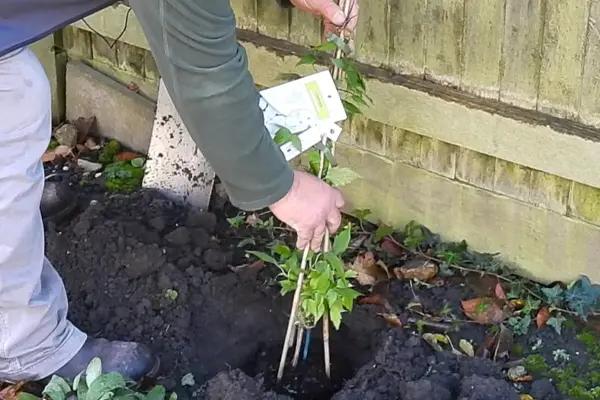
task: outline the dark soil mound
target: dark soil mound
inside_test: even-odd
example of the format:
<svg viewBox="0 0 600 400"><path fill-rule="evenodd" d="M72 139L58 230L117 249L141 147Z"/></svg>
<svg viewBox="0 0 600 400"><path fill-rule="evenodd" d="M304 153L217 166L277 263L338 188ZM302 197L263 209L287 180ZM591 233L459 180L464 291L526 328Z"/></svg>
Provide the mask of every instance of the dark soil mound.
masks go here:
<svg viewBox="0 0 600 400"><path fill-rule="evenodd" d="M487 359L460 357L447 352L436 353L419 337L398 329L389 329L370 305L358 306L346 316L340 331L332 332L332 382L323 377L321 340L315 331L309 359L295 370L287 369L285 381L278 385L274 381L290 305L290 296L280 297L274 268L240 267L248 262L240 242L250 236L246 228L232 230L222 213L200 213L178 206L154 193L144 191L129 195L99 196L63 226L47 226L47 255L63 276L71 300L70 319L91 335L124 340L136 340L150 344L161 355L163 376L158 382L178 391L180 398L212 399L361 399L513 400L519 397L514 386L505 380L499 366ZM455 309L462 290L458 285L430 290L428 295L421 293L423 304L442 306L441 298L453 300ZM389 289L399 305L410 300L405 283L396 282ZM470 328L461 336L481 340L484 328ZM182 387L179 381L187 373L194 374L196 385ZM255 232L256 247L260 248L272 239ZM538 388L549 396L555 394L551 385Z"/></svg>

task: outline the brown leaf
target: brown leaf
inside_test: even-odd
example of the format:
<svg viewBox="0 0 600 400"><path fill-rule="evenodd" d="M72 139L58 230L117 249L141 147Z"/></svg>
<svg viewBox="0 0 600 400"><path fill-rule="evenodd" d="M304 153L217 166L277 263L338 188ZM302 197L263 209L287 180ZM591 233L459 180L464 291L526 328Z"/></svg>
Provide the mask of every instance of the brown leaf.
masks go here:
<svg viewBox="0 0 600 400"><path fill-rule="evenodd" d="M16 400L18 399L18 395L25 383L26 382L22 381L17 383L16 384L10 385L0 390L0 399L5 400Z"/></svg>
<svg viewBox="0 0 600 400"><path fill-rule="evenodd" d="M538 329L544 327L550 317L550 312L548 308L549 307L543 306L545 307L540 308L536 316L536 322Z"/></svg>
<svg viewBox="0 0 600 400"><path fill-rule="evenodd" d="M48 150L42 155L41 160L43 163L52 162L56 159L56 154L54 150Z"/></svg>
<svg viewBox="0 0 600 400"><path fill-rule="evenodd" d="M258 216L256 213L253 213L248 215L245 221L246 224L250 226L254 227L262 221Z"/></svg>
<svg viewBox="0 0 600 400"><path fill-rule="evenodd" d="M393 327L397 327L401 328L403 325L400 319L396 314L392 313L382 313L378 315L384 318L384 319L388 324L389 325Z"/></svg>
<svg viewBox="0 0 600 400"><path fill-rule="evenodd" d="M73 152L71 147L64 145L59 145L53 150L55 154L55 155L60 157L65 158L73 156Z"/></svg>
<svg viewBox="0 0 600 400"><path fill-rule="evenodd" d="M387 299L383 296L380 294L375 293L368 296L366 296L359 298L358 303L362 305L363 304L378 305L383 307L388 311L392 309L391 305Z"/></svg>
<svg viewBox="0 0 600 400"><path fill-rule="evenodd" d="M413 259L415 260L410 260L402 266L393 270L394 273L398 279L402 279L411 280L416 279L420 281L426 282L436 277L438 272L438 268L436 264L426 259Z"/></svg>
<svg viewBox="0 0 600 400"><path fill-rule="evenodd" d="M118 161L130 161L137 158L141 157L141 155L137 153L129 151L126 151L116 154L115 159Z"/></svg>
<svg viewBox="0 0 600 400"><path fill-rule="evenodd" d="M132 82L131 81L128 85L127 83L127 88L131 91L136 92L134 93L139 93L140 89L138 85L136 83Z"/></svg>
<svg viewBox="0 0 600 400"><path fill-rule="evenodd" d="M494 347L494 345L498 336L497 334L495 335L489 334L484 338L483 342L478 348L475 355L478 357L483 358L488 358L490 354L491 354Z"/></svg>
<svg viewBox="0 0 600 400"><path fill-rule="evenodd" d="M405 253L403 249L392 239L388 237L385 237L381 243L381 247L385 252L394 257L400 257L404 255Z"/></svg>
<svg viewBox="0 0 600 400"><path fill-rule="evenodd" d="M507 297L503 288L500 282L499 281L496 285L495 290L495 295L498 299L505 300L507 299Z"/></svg>
<svg viewBox="0 0 600 400"><path fill-rule="evenodd" d="M515 310L519 310L523 308L525 305L525 301L521 299L514 299L510 301L510 303L511 307Z"/></svg>
<svg viewBox="0 0 600 400"><path fill-rule="evenodd" d="M496 324L505 320L509 316L503 309L500 303L495 299L487 297L477 298L468 300L464 300L461 302L463 311L467 317L480 324Z"/></svg>
<svg viewBox="0 0 600 400"><path fill-rule="evenodd" d="M357 273L357 280L361 285L372 286L379 282L389 280L389 274L387 266L380 260L376 261L372 252L366 252L366 253L358 255L350 267L353 270Z"/></svg>

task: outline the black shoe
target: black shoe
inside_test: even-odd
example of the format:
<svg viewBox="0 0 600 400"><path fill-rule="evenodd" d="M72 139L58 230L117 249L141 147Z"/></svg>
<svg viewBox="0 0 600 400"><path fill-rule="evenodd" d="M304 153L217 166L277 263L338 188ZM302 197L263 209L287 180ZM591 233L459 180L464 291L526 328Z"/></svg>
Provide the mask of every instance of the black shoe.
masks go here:
<svg viewBox="0 0 600 400"><path fill-rule="evenodd" d="M76 375L85 370L92 359L96 357L100 358L102 362L102 373L116 372L133 381L138 381L145 377L155 377L158 372L160 363L158 357L154 355L148 347L142 344L133 342L109 341L105 339L88 338L81 349L69 362L53 374L72 380Z"/></svg>
<svg viewBox="0 0 600 400"><path fill-rule="evenodd" d="M40 208L43 220L58 223L68 216L77 206L77 194L69 185L67 178L59 175L51 175L46 179L41 200Z"/></svg>

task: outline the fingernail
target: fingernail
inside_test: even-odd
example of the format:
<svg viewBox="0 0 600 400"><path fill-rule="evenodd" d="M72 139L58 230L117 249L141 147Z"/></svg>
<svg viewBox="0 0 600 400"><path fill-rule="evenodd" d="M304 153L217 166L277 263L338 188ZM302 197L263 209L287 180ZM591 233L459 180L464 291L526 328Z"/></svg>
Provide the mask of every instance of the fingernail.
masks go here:
<svg viewBox="0 0 600 400"><path fill-rule="evenodd" d="M344 24L346 17L342 10L338 11L337 11L333 17L333 23L339 26Z"/></svg>

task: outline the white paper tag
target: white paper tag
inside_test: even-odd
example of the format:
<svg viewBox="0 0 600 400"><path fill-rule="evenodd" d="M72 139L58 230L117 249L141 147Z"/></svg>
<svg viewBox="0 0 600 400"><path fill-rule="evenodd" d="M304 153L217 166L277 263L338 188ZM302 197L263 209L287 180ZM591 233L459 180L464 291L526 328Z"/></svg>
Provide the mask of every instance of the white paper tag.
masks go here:
<svg viewBox="0 0 600 400"><path fill-rule="evenodd" d="M341 133L341 129L336 123L345 120L347 116L340 98L334 81L329 71L324 71L262 91L259 105L264 114L265 126L273 138L279 129L285 127L298 136L302 145L302 151L297 150L291 143L282 144L281 149L286 159L290 160L322 141L323 137L336 141Z"/></svg>

